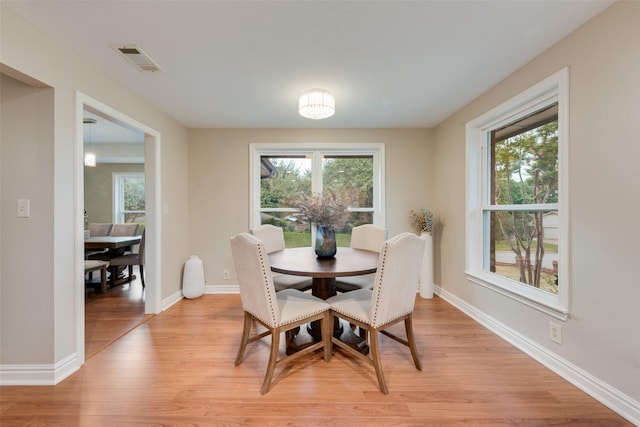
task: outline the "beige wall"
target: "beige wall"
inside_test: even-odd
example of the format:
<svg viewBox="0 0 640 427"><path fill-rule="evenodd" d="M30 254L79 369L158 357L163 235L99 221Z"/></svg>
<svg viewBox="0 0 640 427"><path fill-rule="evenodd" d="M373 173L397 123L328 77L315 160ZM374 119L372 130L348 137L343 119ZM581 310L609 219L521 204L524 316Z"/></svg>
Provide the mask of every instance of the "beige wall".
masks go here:
<svg viewBox="0 0 640 427"><path fill-rule="evenodd" d="M191 129L189 133L189 245L191 253L203 258L207 285L224 286L236 283L228 239L237 232L249 231L249 143L385 143L386 167L386 225L390 236L406 231L412 231L408 216L411 209L431 207L434 184L432 177L432 131L425 129L335 129L331 130L313 129ZM222 269L229 269L232 273L231 280L222 280Z"/></svg>
<svg viewBox="0 0 640 427"><path fill-rule="evenodd" d="M438 240L439 283L445 293L449 293L510 328L542 349L554 353L625 395L640 402L640 336L637 330L640 323L640 282L637 269L640 237L640 188L638 178L640 151L640 2L619 2L435 128L435 204L444 218L444 226ZM464 275L465 183L465 123L521 92L565 66L570 68L570 188L562 192L570 201L570 259L566 266L571 272L570 319L562 324L563 345L556 345L548 339L549 316L468 281Z"/></svg>
<svg viewBox="0 0 640 427"><path fill-rule="evenodd" d="M37 258L49 271L43 270L37 281L25 276L13 280L1 280L2 304L10 304L13 310L9 313L4 312L0 340L3 344L1 364L5 367L36 360L46 366L42 375L64 375L73 370L77 354L76 325L84 302L77 297L83 282L80 266L82 214L82 195L75 192L82 177L80 166L81 152L76 145L76 97L78 91L116 110L138 122L160 133L161 204L165 209L158 213L162 226L161 269L162 285L161 298L166 299L180 291L182 264L188 253L187 238L184 228L188 219L187 178L187 130L174 120L105 75L99 70L33 27L1 4L0 63L52 87L52 127L35 142L48 162L38 174L41 185L31 191L33 218L25 223L34 224L38 215L44 215L51 224L36 237L28 233L22 234L19 228L2 226L2 239L21 240L30 251L14 261L14 267L22 271L33 271L32 262ZM29 171L31 166L27 151L35 148L28 144L21 147L25 151L13 160L12 171L2 172L2 181L19 179L21 170ZM29 299L4 299L19 288L31 290ZM3 249L2 264L6 265L11 258ZM3 191L1 205L12 202ZM18 341L21 345L6 347L5 343ZM17 313L30 313L26 319ZM29 334L30 330L39 330L39 334ZM34 126L30 121L23 126Z"/></svg>
<svg viewBox="0 0 640 427"><path fill-rule="evenodd" d="M10 359L15 352L21 354L20 364L40 364L52 360L54 354L53 339L54 309L50 303L53 299L53 289L50 282L53 272L53 218L51 214L53 207L53 184L50 178L53 171L53 90L49 88L34 88L0 74L1 128L0 143L0 193L2 198L0 222L0 363ZM17 218L17 199L30 199L31 214L30 218ZM33 343L39 343L41 351L33 351ZM37 313L39 322L32 322L33 313ZM38 269L32 266L37 261ZM11 333L18 330L19 334Z"/></svg>
<svg viewBox="0 0 640 427"><path fill-rule="evenodd" d="M101 223L109 223L114 222L113 217L113 173L120 172L144 172L144 164L118 164L109 163L105 164L97 164L96 167L84 167L84 206L87 212L88 218L88 222Z"/></svg>

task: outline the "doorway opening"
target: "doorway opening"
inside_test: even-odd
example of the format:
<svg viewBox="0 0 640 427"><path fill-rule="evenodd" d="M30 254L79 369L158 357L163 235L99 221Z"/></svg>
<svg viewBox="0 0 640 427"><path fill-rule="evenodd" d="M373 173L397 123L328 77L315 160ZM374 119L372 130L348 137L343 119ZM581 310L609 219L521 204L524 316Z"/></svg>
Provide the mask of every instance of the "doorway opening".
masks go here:
<svg viewBox="0 0 640 427"><path fill-rule="evenodd" d="M78 235L83 241L89 224L117 224L128 223L136 226L136 234L140 236L144 231L144 288L142 284L142 272L139 266L134 266L132 279L115 286L106 285L106 289L86 285L84 270L80 267L82 280L78 281L78 306L77 340L78 356L85 360L109 345L160 311L160 275L158 269L160 231L158 214L159 174L159 133L107 106L83 94L77 93L76 116L79 130L77 148L78 181L77 201L82 210L78 224ZM84 265L85 254L84 242L79 245L78 257L79 265ZM85 156L89 152L95 160L95 166L85 166ZM126 176L138 178L127 180ZM137 244L134 253L139 250Z"/></svg>

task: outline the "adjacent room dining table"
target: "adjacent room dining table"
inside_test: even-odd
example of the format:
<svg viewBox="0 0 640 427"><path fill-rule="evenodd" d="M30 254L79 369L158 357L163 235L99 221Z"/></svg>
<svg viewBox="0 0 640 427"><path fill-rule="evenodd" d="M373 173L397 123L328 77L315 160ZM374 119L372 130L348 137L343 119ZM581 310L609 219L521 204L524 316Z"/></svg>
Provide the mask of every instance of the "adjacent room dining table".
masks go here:
<svg viewBox="0 0 640 427"><path fill-rule="evenodd" d="M131 236L97 236L89 237L84 240L85 249L91 250L104 249L117 251L122 249L123 251L132 246L140 243L141 239L141 235L135 235Z"/></svg>
<svg viewBox="0 0 640 427"><path fill-rule="evenodd" d="M355 276L376 273L379 254L375 252L347 247L338 247L336 255L332 258L321 258L317 257L313 248L309 247L288 248L268 254L272 271L278 273L312 277L312 295L322 299L327 299L336 294L336 277ZM320 326L319 322L313 322L307 327L308 335L300 333L287 337L287 353L290 354L310 344L310 340L321 340ZM334 328L334 335L366 355L369 349L364 339L355 334L350 327L344 327L336 317Z"/></svg>
<svg viewBox="0 0 640 427"><path fill-rule="evenodd" d="M126 251L131 249L135 245L140 243L142 235L134 235L132 236L96 236L85 238L84 243L85 251L100 250L108 250L105 254L100 256L106 260L123 255ZM109 281L111 286L113 286L133 280L136 277L119 277L117 267L110 267L110 277Z"/></svg>

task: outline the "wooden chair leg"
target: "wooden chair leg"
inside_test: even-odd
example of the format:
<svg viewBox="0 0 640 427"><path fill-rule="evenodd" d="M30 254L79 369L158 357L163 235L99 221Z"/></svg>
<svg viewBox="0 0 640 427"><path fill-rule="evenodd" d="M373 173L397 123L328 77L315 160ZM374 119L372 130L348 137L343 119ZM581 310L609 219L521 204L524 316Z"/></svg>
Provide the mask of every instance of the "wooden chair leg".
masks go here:
<svg viewBox="0 0 640 427"><path fill-rule="evenodd" d="M116 282L116 279L118 275L118 266L110 266L109 269L109 283L111 287L114 287Z"/></svg>
<svg viewBox="0 0 640 427"><path fill-rule="evenodd" d="M235 360L234 365L238 365L241 364L249 339L250 332L252 323L252 318L246 311L244 314L244 320L243 331L240 346Z"/></svg>
<svg viewBox="0 0 640 427"><path fill-rule="evenodd" d="M268 365L263 384L261 390L261 394L265 394L269 391L275 367L277 361L279 348L280 338L280 328L276 328L271 331L271 347L269 360Z"/></svg>
<svg viewBox="0 0 640 427"><path fill-rule="evenodd" d="M377 329L372 328L369 332L371 351L372 360L376 373L380 389L381 392L386 395L388 394L388 390L384 376L382 370L380 355L380 351L378 337L378 333Z"/></svg>
<svg viewBox="0 0 640 427"><path fill-rule="evenodd" d="M333 331L333 316L331 315L329 310L326 310L322 322L322 337L324 345L324 358L325 362L329 362L332 357L332 341L331 339Z"/></svg>
<svg viewBox="0 0 640 427"><path fill-rule="evenodd" d="M141 281L143 288L145 287L144 272L144 270L143 265L139 265L139 269Z"/></svg>
<svg viewBox="0 0 640 427"><path fill-rule="evenodd" d="M410 314L405 320L405 328L408 342L411 353L416 369L422 371L421 363L417 351L417 347L415 341L415 337L413 332L412 321L412 315Z"/></svg>
<svg viewBox="0 0 640 427"><path fill-rule="evenodd" d="M101 291L104 295L107 291L107 266L105 265L101 267L100 272L100 283Z"/></svg>

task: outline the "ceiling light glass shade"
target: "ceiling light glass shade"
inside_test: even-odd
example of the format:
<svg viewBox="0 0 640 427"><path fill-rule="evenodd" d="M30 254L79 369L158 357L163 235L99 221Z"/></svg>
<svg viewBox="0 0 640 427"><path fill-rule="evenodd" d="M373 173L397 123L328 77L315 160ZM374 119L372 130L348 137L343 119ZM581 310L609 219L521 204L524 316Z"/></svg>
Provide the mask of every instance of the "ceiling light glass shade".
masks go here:
<svg viewBox="0 0 640 427"><path fill-rule="evenodd" d="M96 167L96 155L93 153L85 153L84 160L84 165L90 167Z"/></svg>
<svg viewBox="0 0 640 427"><path fill-rule="evenodd" d="M299 114L304 117L316 120L327 118L331 116L335 113L335 98L329 91L322 89L310 89L302 94L299 99Z"/></svg>

